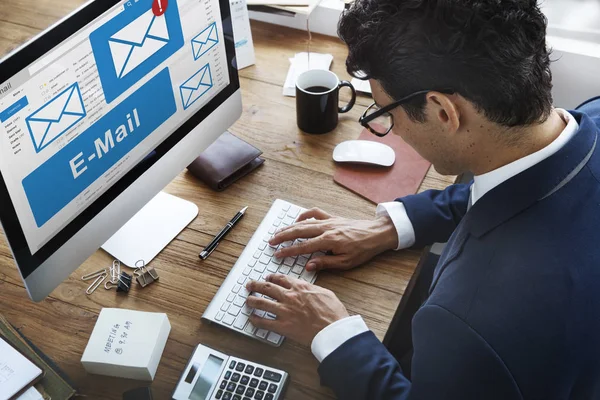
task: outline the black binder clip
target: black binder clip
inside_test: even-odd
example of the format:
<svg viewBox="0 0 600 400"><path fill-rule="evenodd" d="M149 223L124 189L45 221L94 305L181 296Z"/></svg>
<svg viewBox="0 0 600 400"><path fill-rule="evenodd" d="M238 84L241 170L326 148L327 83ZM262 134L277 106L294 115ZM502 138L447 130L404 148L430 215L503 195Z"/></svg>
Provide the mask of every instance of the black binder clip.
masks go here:
<svg viewBox="0 0 600 400"><path fill-rule="evenodd" d="M117 288L117 292L121 292L128 293L130 290L132 282L133 277L125 272L121 272L118 283Z"/></svg>

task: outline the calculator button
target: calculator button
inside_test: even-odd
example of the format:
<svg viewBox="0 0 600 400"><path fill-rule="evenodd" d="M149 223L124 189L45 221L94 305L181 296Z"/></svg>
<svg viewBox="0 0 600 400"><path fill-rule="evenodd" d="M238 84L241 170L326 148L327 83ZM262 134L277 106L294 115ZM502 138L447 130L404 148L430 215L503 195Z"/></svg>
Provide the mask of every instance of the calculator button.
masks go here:
<svg viewBox="0 0 600 400"><path fill-rule="evenodd" d="M236 371L242 372L242 370L243 372L246 366L244 363L238 363L236 367Z"/></svg>
<svg viewBox="0 0 600 400"><path fill-rule="evenodd" d="M265 400L274 400L274 398L273 394L269 393L267 393L265 397Z"/></svg>
<svg viewBox="0 0 600 400"><path fill-rule="evenodd" d="M235 391L237 385L235 383L231 382L230 382L227 387L227 390L231 392Z"/></svg>
<svg viewBox="0 0 600 400"><path fill-rule="evenodd" d="M264 375L264 379L266 379L275 382L280 382L282 377L282 375L271 371L265 371Z"/></svg>
<svg viewBox="0 0 600 400"><path fill-rule="evenodd" d="M260 391L257 391L255 395L254 399L259 400L263 400L264 396L264 392Z"/></svg>
<svg viewBox="0 0 600 400"><path fill-rule="evenodd" d="M242 400L242 398L238 395L234 395L233 398L233 400Z"/></svg>
<svg viewBox="0 0 600 400"><path fill-rule="evenodd" d="M268 383L265 381L261 381L261 382L258 388L260 390L267 390L268 386Z"/></svg>
<svg viewBox="0 0 600 400"><path fill-rule="evenodd" d="M245 370L245 373L248 374L252 374L254 371L254 367L250 365L248 365Z"/></svg>
<svg viewBox="0 0 600 400"><path fill-rule="evenodd" d="M252 400L252 399L248 397L244 397L243 400Z"/></svg>
<svg viewBox="0 0 600 400"><path fill-rule="evenodd" d="M274 393L276 392L278 387L274 384L270 384L268 390L270 393Z"/></svg>
<svg viewBox="0 0 600 400"><path fill-rule="evenodd" d="M236 362L235 361L231 361L229 368L232 369L236 366Z"/></svg>
<svg viewBox="0 0 600 400"><path fill-rule="evenodd" d="M256 368L255 373L254 371L254 376L259 377L261 377L263 374L264 370L261 368Z"/></svg>
<svg viewBox="0 0 600 400"><path fill-rule="evenodd" d="M231 400L232 398L232 394L228 392L225 392L223 396L223 400Z"/></svg>
<svg viewBox="0 0 600 400"><path fill-rule="evenodd" d="M250 387L246 390L245 396L252 397L255 393L255 389Z"/></svg>
<svg viewBox="0 0 600 400"><path fill-rule="evenodd" d="M245 393L246 389L246 387L241 385L239 385L236 390L236 394L241 395L243 395Z"/></svg>
<svg viewBox="0 0 600 400"><path fill-rule="evenodd" d="M227 383L227 381L223 380L225 381L222 381L220 385L220 389L226 389Z"/></svg>
<svg viewBox="0 0 600 400"><path fill-rule="evenodd" d="M216 395L216 397L215 395L216 399L221 399L222 395L223 395L223 391L221 390L219 390Z"/></svg>
<svg viewBox="0 0 600 400"><path fill-rule="evenodd" d="M259 382L258 379L254 378L250 381L249 387L250 386L251 388L255 388L257 387Z"/></svg>
<svg viewBox="0 0 600 400"><path fill-rule="evenodd" d="M231 371L227 371L225 374L224 379L226 380L230 379L232 373ZM231 366L230 368L232 368Z"/></svg>
<svg viewBox="0 0 600 400"><path fill-rule="evenodd" d="M243 385L248 385L248 384L250 380L250 379L247 375L243 375L245 376L242 376L240 383ZM246 371L248 370L247 368Z"/></svg>
<svg viewBox="0 0 600 400"><path fill-rule="evenodd" d="M238 373L234 373L232 377L231 376L231 381L236 383L239 382L241 375Z"/></svg>

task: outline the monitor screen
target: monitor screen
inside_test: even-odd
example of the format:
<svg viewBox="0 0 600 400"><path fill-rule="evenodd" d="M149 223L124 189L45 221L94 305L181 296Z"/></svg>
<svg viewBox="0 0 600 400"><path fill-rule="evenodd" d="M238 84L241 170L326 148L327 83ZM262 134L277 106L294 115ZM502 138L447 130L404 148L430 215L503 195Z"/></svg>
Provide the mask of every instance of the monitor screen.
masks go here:
<svg viewBox="0 0 600 400"><path fill-rule="evenodd" d="M24 278L175 145L239 86L234 64L234 52L228 8L216 0L173 0L162 2L155 0L131 0L127 1L94 1L38 39L0 64L0 192L2 222Z"/></svg>

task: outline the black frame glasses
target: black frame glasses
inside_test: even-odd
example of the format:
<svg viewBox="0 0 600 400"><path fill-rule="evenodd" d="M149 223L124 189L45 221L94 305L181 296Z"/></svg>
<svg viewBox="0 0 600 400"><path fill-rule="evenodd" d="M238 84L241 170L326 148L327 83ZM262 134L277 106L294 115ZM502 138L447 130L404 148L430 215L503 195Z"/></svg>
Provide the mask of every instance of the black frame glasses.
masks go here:
<svg viewBox="0 0 600 400"><path fill-rule="evenodd" d="M434 91L446 94L452 94L456 92L451 89L445 89L441 90L423 90L415 92L404 97L369 114L369 112L378 106L375 102L365 110L364 114L359 119L359 123L375 135L379 137L384 137L393 129L394 125L393 115L389 112L402 104L403 104L417 97L428 93ZM385 133L377 131L370 123L381 116L387 115L391 119L391 124Z"/></svg>

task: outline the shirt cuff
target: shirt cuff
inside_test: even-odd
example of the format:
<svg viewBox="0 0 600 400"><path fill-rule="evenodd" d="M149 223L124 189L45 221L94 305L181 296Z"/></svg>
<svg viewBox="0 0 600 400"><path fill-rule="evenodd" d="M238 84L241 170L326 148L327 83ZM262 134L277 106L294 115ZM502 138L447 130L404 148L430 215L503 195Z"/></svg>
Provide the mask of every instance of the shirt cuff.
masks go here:
<svg viewBox="0 0 600 400"><path fill-rule="evenodd" d="M392 221L396 229L398 236L398 246L396 250L406 249L412 247L416 241L414 228L409 218L403 203L395 200L394 202L382 203L378 205L376 212L377 217L388 216Z"/></svg>
<svg viewBox="0 0 600 400"><path fill-rule="evenodd" d="M312 341L311 350L313 354L319 362L321 362L343 344L350 339L369 330L365 323L360 315L349 317L337 321L320 331Z"/></svg>

